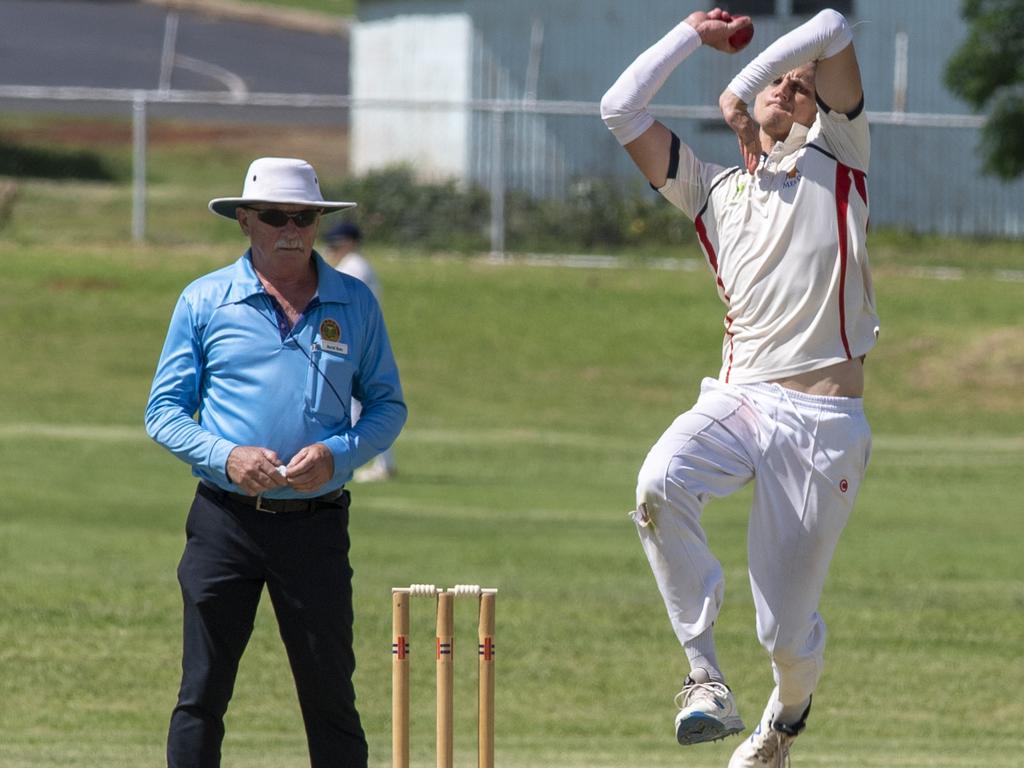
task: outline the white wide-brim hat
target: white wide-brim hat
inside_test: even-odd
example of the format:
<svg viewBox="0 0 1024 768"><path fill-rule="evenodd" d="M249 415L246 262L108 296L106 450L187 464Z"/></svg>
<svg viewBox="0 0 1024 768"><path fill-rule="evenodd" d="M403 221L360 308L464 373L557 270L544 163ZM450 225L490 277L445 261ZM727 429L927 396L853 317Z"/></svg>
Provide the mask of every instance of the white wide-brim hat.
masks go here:
<svg viewBox="0 0 1024 768"><path fill-rule="evenodd" d="M309 163L301 159L265 157L252 161L246 176L241 197L214 198L207 206L214 213L235 220L235 209L257 203L291 204L323 209L324 213L331 213L356 206L356 202L328 201L323 199L315 170Z"/></svg>

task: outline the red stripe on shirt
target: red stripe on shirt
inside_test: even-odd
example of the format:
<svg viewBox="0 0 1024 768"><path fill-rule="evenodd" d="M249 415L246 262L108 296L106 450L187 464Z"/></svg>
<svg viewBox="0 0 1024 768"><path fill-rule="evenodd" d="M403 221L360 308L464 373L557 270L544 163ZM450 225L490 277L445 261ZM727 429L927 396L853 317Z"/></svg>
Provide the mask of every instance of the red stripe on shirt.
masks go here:
<svg viewBox="0 0 1024 768"><path fill-rule="evenodd" d="M841 163L837 163L835 189L839 246L840 272L839 295L838 294L840 333L847 359L852 359L846 331L845 302L845 286L848 256L848 212L852 169Z"/></svg>
<svg viewBox="0 0 1024 768"><path fill-rule="evenodd" d="M868 203L868 199L866 185L866 174L862 171L851 169L856 187L857 191L866 205Z"/></svg>
<svg viewBox="0 0 1024 768"><path fill-rule="evenodd" d="M730 331L733 320L727 313L725 318L726 328L726 333L729 339L729 351L727 368L725 378L725 383L729 383L733 361L733 353L734 349L733 342L734 334Z"/></svg>
<svg viewBox="0 0 1024 768"><path fill-rule="evenodd" d="M705 225L699 216L695 221L695 228L700 242L708 260L710 266L715 274L717 284L721 289L723 297L727 302L729 298L719 274L719 267L715 251L708 237Z"/></svg>
<svg viewBox="0 0 1024 768"><path fill-rule="evenodd" d="M695 227L699 240L706 255L708 262L715 274L717 284L721 290L722 297L728 305L729 297L719 273L719 268L716 253L708 237L706 228L700 216L695 219ZM725 383L729 383L733 358L733 335L730 329L733 319L726 313L725 322L727 335L729 339L729 351L725 379Z"/></svg>

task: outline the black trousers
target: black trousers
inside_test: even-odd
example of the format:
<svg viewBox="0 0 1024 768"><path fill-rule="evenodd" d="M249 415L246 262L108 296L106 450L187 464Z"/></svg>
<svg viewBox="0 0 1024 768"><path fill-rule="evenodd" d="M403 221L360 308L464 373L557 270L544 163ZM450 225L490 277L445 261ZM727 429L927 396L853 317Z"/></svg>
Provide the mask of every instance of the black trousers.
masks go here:
<svg viewBox="0 0 1024 768"><path fill-rule="evenodd" d="M219 766L225 714L232 694L239 662L249 639L264 584L269 592L295 681L308 742L312 768L367 768L367 744L355 703L352 677L355 665L352 631L353 618L348 526L349 493L308 511L272 514L241 504L201 484L189 513L186 528L187 542L177 571L184 603L182 677L178 700L170 721L167 754L169 768L211 768Z"/></svg>

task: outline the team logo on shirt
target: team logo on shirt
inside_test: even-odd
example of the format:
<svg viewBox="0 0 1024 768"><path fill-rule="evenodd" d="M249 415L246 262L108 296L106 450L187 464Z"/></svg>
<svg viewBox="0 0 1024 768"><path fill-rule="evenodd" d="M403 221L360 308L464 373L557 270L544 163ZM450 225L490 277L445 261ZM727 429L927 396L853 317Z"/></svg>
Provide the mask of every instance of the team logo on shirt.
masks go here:
<svg viewBox="0 0 1024 768"><path fill-rule="evenodd" d="M326 351L342 354L347 354L348 350L348 345L341 342L341 326L334 320L329 318L322 321L319 328L322 348Z"/></svg>
<svg viewBox="0 0 1024 768"><path fill-rule="evenodd" d="M786 178L783 184L783 189L788 189L797 185L801 177L801 174L799 168L795 167L786 174Z"/></svg>
<svg viewBox="0 0 1024 768"><path fill-rule="evenodd" d="M341 335L341 329L338 323L332 319L324 319L320 326L320 334L323 341L329 341L333 342L340 341Z"/></svg>

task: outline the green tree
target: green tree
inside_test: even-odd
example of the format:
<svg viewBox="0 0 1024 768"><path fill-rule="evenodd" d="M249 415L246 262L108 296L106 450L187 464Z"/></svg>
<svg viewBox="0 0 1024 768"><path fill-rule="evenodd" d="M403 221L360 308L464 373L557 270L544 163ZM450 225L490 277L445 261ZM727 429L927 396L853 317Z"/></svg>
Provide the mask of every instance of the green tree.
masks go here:
<svg viewBox="0 0 1024 768"><path fill-rule="evenodd" d="M966 101L977 111L988 108L989 117L982 133L984 164L985 170L1008 181L1024 174L1024 0L963 0L962 15L969 25L968 37L947 63L944 82L953 92Z"/></svg>

